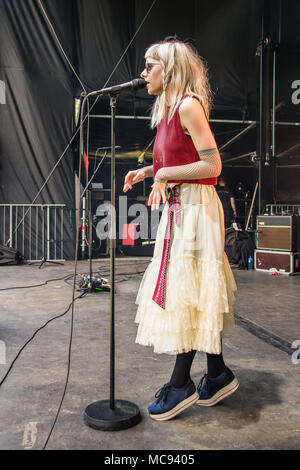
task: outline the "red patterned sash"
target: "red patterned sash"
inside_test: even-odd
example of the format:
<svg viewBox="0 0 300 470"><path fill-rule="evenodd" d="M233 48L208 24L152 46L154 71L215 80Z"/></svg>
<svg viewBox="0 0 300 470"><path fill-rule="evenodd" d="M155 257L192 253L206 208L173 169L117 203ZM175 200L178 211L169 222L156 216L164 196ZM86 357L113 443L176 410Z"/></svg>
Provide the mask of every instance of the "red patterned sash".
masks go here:
<svg viewBox="0 0 300 470"><path fill-rule="evenodd" d="M170 251L171 243L171 238L174 215L175 213L175 223L179 228L181 221L181 210L180 197L179 186L175 185L177 186L172 187L169 194L168 203L168 216L167 223L164 240L162 258L159 272L152 300L156 302L161 308L165 309L166 296L167 276L167 271Z"/></svg>

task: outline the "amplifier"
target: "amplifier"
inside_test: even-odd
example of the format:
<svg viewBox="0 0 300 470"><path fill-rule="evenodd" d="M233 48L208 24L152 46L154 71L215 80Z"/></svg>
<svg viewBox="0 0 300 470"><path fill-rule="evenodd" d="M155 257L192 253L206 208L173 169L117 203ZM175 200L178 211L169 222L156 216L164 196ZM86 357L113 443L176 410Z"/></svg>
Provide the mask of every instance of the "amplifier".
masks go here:
<svg viewBox="0 0 300 470"><path fill-rule="evenodd" d="M294 214L295 215L283 216L257 216L257 248L261 249L294 252L300 252L300 223L299 216Z"/></svg>
<svg viewBox="0 0 300 470"><path fill-rule="evenodd" d="M262 250L255 250L254 262L255 266L255 270L262 271L270 271L275 270L279 272L284 274L288 274L300 272L300 253L284 252L280 251Z"/></svg>

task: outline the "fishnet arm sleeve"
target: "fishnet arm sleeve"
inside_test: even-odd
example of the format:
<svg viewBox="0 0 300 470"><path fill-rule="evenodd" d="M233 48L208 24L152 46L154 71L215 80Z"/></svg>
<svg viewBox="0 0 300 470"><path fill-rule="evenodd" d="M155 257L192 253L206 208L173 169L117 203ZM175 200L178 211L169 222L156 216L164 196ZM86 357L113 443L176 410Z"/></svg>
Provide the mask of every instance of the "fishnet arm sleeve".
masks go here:
<svg viewBox="0 0 300 470"><path fill-rule="evenodd" d="M188 180L215 177L219 176L221 172L222 166L221 160L219 152L217 148L211 148L199 151L198 152L200 159L199 161L190 164L178 166L169 167L165 167L158 170L155 176L155 181L160 182L165 182L169 180L175 180L177 179Z"/></svg>

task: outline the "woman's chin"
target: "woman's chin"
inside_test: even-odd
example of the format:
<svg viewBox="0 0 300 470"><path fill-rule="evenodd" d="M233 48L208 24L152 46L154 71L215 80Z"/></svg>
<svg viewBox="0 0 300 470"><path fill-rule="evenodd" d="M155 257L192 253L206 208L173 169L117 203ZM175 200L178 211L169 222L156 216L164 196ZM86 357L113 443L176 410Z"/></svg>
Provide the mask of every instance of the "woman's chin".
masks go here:
<svg viewBox="0 0 300 470"><path fill-rule="evenodd" d="M147 87L148 94L151 95L158 95L162 94L162 91L158 90L151 89L150 87Z"/></svg>

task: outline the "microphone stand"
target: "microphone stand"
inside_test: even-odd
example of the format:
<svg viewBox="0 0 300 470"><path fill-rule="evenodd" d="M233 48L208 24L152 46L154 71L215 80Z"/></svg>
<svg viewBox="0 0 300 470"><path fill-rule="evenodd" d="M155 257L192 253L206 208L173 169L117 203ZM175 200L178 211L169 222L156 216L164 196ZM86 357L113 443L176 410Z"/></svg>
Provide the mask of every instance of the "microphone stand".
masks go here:
<svg viewBox="0 0 300 470"><path fill-rule="evenodd" d="M92 274L93 276L92 263L92 207L92 182L102 162L107 154L107 147L104 155L94 170L92 175L81 194L81 200L87 193L88 205L88 220L89 234L88 238L89 266L90 275L88 283L88 289L87 289L89 293L96 291L95 284L93 284L93 279ZM95 158L97 157L98 149L97 150Z"/></svg>
<svg viewBox="0 0 300 470"><path fill-rule="evenodd" d="M110 98L111 116L111 226L109 239L110 247L110 399L93 402L87 406L84 412L84 423L95 429L105 431L111 431L125 429L129 428L139 423L141 419L140 409L134 403L124 400L115 400L115 262L116 240L115 200L115 131L117 95L119 94L117 90L115 93L109 93ZM80 131L80 141L82 145L82 125ZM84 148L80 144L80 151ZM82 107L84 107L85 98Z"/></svg>

